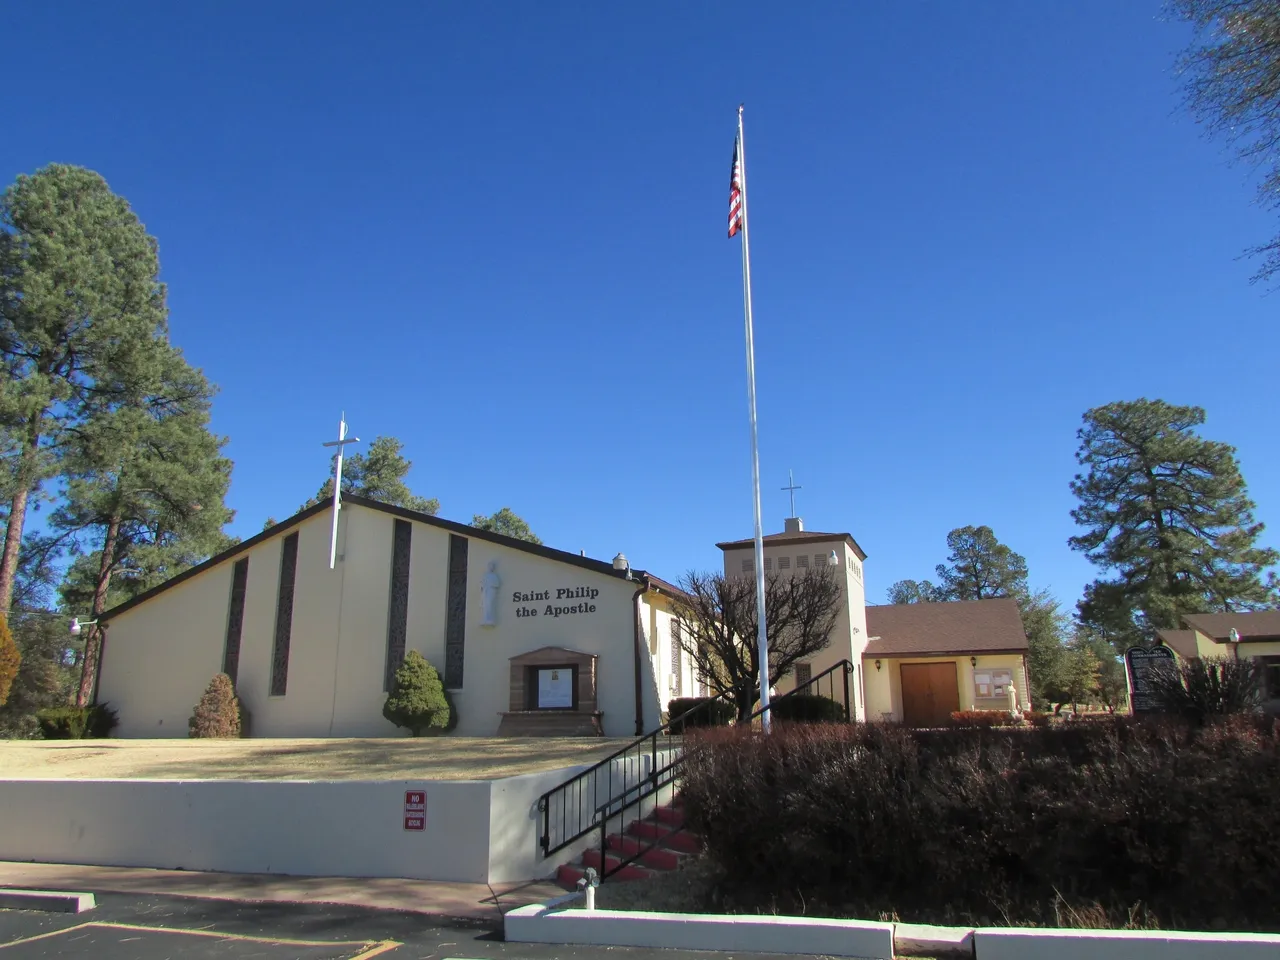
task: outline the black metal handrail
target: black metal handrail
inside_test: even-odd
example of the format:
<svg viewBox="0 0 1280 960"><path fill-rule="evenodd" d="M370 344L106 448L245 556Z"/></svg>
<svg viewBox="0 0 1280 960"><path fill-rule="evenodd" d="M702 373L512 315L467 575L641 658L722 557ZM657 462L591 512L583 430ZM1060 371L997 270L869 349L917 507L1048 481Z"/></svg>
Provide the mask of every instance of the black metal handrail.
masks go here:
<svg viewBox="0 0 1280 960"><path fill-rule="evenodd" d="M712 704L728 700L729 693L722 693L687 710L542 795L537 803L542 816L540 840L543 856L547 856L565 847L589 833L594 828L599 809L606 809L635 792L635 803L654 791L653 772L658 766L659 738L680 735L697 713L713 711ZM559 813L559 829L553 838L552 832L556 813ZM602 792L605 798L602 804L599 797Z"/></svg>
<svg viewBox="0 0 1280 960"><path fill-rule="evenodd" d="M608 876L658 845L658 841L640 849L624 861L608 868L604 857L609 823L672 782L683 757L683 735L695 713L714 709L712 705L729 699L727 693L711 698L672 719L542 795L537 802L541 817L540 845L545 857L569 845L598 827L601 831L601 875ZM848 681L854 665L843 660L774 700L774 705L800 693L818 691L825 679L835 701L837 670L842 681L842 702L846 722L853 716ZM759 709L744 722L752 722L765 711Z"/></svg>

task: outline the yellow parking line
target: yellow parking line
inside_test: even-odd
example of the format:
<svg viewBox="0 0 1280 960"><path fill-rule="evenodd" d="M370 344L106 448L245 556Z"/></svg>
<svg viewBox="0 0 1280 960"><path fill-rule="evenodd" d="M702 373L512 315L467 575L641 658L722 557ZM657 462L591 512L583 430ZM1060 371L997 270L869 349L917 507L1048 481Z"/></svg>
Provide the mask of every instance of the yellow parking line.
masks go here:
<svg viewBox="0 0 1280 960"><path fill-rule="evenodd" d="M88 928L99 928L208 937L233 941L308 947L365 947L363 951L349 960L366 960L398 947L402 943L395 941L322 941L275 937L267 937L170 927L162 927L100 921L92 921L70 927L0 944L0 949L28 943Z"/></svg>

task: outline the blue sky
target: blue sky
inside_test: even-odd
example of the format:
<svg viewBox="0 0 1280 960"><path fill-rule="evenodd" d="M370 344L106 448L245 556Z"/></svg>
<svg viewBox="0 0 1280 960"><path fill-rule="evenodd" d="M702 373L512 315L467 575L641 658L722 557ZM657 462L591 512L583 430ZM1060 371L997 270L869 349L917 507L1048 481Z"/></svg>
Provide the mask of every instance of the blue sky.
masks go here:
<svg viewBox="0 0 1280 960"><path fill-rule="evenodd" d="M6 104L0 180L56 160L98 169L159 239L174 340L221 388L213 420L236 464L230 499L242 537L293 511L323 480L340 409L358 436L397 435L415 465L409 481L454 520L510 505L551 545L607 559L618 551L667 578L720 563L715 541L751 535L751 508L739 245L724 236L736 104L746 104L765 532L782 528L787 470L796 470L799 511L810 529L850 530L868 553L869 600L898 578L929 576L951 527L985 523L1030 561L1031 579L1073 606L1092 569L1068 548L1076 428L1089 406L1146 395L1208 408L1207 435L1236 444L1270 544L1280 523L1276 298L1247 283L1254 267L1240 251L1273 235L1276 218L1255 207L1248 176L1184 114L1172 62L1189 35L1152 1L1075 3L577 4L418 3L22 4L5 12Z"/></svg>

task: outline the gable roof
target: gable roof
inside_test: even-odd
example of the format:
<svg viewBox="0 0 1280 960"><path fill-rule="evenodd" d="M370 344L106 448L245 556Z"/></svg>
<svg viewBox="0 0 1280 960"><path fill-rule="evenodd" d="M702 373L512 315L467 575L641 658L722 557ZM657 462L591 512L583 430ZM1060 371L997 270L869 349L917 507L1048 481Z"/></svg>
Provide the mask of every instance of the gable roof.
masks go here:
<svg viewBox="0 0 1280 960"><path fill-rule="evenodd" d="M849 543L861 561L866 561L866 554L849 533L827 533L811 531L787 532L764 535L762 539L765 545L777 545L797 543L843 541ZM722 550L736 549L754 546L754 537L741 540L717 543L716 546Z"/></svg>
<svg viewBox="0 0 1280 960"><path fill-rule="evenodd" d="M1157 635L1160 641L1181 656L1188 659L1196 659L1199 655L1195 631L1191 630L1158 630Z"/></svg>
<svg viewBox="0 0 1280 960"><path fill-rule="evenodd" d="M1280 640L1280 610L1261 610L1248 612L1183 614L1182 619L1185 625L1219 642L1228 642L1231 627L1236 628L1242 641Z"/></svg>
<svg viewBox="0 0 1280 960"><path fill-rule="evenodd" d="M644 575L643 571L615 569L611 563L548 547L452 521L352 494L343 494L341 504L363 507L442 529L465 537L486 541L624 580ZM99 619L106 621L131 609L199 574L237 556L331 508L333 502L326 500L305 509L285 520L183 572L103 613Z"/></svg>
<svg viewBox="0 0 1280 960"><path fill-rule="evenodd" d="M1016 601L1006 598L973 601L933 602L892 605L868 606L866 612L868 633L871 638L863 657L877 657L976 654L1003 652L1027 653L1028 645Z"/></svg>

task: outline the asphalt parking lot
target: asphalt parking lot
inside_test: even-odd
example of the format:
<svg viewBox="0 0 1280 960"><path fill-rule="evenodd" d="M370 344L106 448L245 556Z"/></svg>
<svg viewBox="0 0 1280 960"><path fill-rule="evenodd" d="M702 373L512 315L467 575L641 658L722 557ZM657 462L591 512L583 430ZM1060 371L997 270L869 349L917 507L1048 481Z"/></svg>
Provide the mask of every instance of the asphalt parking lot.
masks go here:
<svg viewBox="0 0 1280 960"><path fill-rule="evenodd" d="M495 925L448 926L426 915L340 905L242 902L108 893L98 895L98 907L78 915L29 911L0 911L0 960L54 960L58 958L92 958L96 960L364 960L378 956L392 960L462 958L477 960L568 960L605 956L619 960L696 960L783 960L771 955L619 948L570 947L504 943Z"/></svg>

